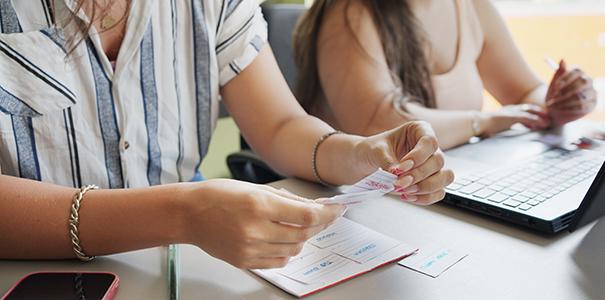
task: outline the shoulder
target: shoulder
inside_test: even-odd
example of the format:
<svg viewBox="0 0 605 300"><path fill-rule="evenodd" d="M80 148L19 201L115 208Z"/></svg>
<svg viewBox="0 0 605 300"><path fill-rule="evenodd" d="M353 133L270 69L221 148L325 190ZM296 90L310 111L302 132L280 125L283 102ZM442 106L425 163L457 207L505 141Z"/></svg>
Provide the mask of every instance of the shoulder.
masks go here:
<svg viewBox="0 0 605 300"><path fill-rule="evenodd" d="M344 69L343 66L350 66L355 65L357 69L380 66L380 68L386 64L386 60L379 30L375 23L370 9L360 0L338 0L325 12L317 40L317 47L320 69L326 70L328 65L333 65L338 69ZM340 65L334 65L340 61Z"/></svg>
<svg viewBox="0 0 605 300"><path fill-rule="evenodd" d="M342 26L349 25L355 28L362 27L368 23L373 23L371 12L365 3L360 0L338 0L331 2L326 11L322 23L325 25L329 24L330 25Z"/></svg>
<svg viewBox="0 0 605 300"><path fill-rule="evenodd" d="M321 26L319 34L319 43L329 40L333 40L336 38L342 40L355 40L364 45L372 44L381 41L377 40L378 32L370 10L362 0L338 0L334 2L327 8L321 21Z"/></svg>
<svg viewBox="0 0 605 300"><path fill-rule="evenodd" d="M489 0L464 0L469 2L477 16L482 26L482 27L486 27L490 26L495 23L502 21L502 17L493 1Z"/></svg>
<svg viewBox="0 0 605 300"><path fill-rule="evenodd" d="M506 23L503 17L494 2L489 0L466 0L472 3L474 10L475 10L480 29L481 29L484 41L488 43L502 40L503 36L507 34L508 30Z"/></svg>
<svg viewBox="0 0 605 300"><path fill-rule="evenodd" d="M471 3L475 9L479 12L484 12L488 11L492 9L496 9L496 7L492 0L466 0Z"/></svg>
<svg viewBox="0 0 605 300"><path fill-rule="evenodd" d="M241 21L246 21L256 14L259 9L259 1L255 0L223 0L219 1L205 0L191 0L191 7L194 16L205 16L205 23L210 26L221 27L227 23L238 23Z"/></svg>

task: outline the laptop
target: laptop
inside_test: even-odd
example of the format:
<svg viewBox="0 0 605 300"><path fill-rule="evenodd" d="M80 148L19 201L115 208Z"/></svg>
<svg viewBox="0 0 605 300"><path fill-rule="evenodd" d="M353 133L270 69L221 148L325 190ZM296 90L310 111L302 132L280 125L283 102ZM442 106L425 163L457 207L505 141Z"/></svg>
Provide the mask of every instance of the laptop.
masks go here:
<svg viewBox="0 0 605 300"><path fill-rule="evenodd" d="M553 234L567 229L572 231L605 215L605 151L582 150L572 146L564 141L575 139L578 132L577 128L560 132L538 133L522 130L512 130L482 141L462 146L446 152L447 167L453 169L456 175L456 181L446 188L447 195L443 202L520 225L540 232ZM561 140L557 145L556 140Z"/></svg>

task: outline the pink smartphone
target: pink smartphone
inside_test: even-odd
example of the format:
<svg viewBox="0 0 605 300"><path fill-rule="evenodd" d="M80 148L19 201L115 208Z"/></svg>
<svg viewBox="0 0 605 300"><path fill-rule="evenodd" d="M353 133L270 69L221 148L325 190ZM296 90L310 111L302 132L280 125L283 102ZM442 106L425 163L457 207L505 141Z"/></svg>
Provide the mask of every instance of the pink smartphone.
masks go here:
<svg viewBox="0 0 605 300"><path fill-rule="evenodd" d="M27 275L15 284L0 300L58 299L68 299L109 300L114 299L118 289L119 283L119 279L116 274L105 272L36 272Z"/></svg>

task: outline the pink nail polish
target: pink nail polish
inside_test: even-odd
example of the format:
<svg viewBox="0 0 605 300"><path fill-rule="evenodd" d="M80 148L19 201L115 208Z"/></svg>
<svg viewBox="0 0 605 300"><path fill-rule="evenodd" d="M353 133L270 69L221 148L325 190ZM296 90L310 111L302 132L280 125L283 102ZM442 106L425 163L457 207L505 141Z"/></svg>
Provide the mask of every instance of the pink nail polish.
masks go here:
<svg viewBox="0 0 605 300"><path fill-rule="evenodd" d="M401 187L397 188L393 191L397 193L401 193L405 192L405 189Z"/></svg>
<svg viewBox="0 0 605 300"><path fill-rule="evenodd" d="M395 168L391 170L391 173L399 177L400 176L404 173L404 171L398 168Z"/></svg>
<svg viewBox="0 0 605 300"><path fill-rule="evenodd" d="M400 197L401 200L406 201L408 200L408 198L405 194L401 194Z"/></svg>

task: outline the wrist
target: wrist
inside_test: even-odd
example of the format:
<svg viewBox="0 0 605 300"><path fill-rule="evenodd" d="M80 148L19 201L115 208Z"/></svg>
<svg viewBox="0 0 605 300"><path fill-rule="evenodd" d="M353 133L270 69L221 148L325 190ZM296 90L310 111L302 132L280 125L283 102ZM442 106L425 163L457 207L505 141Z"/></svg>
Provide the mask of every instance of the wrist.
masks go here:
<svg viewBox="0 0 605 300"><path fill-rule="evenodd" d="M364 138L360 138L353 143L350 160L346 165L351 166L352 170L350 170L349 174L352 175L351 182L355 182L371 173L375 171L377 167L373 160L374 155L371 154L375 151L374 143L370 143L371 137Z"/></svg>
<svg viewBox="0 0 605 300"><path fill-rule="evenodd" d="M493 114L489 113L476 111L477 112L473 112L473 136L482 137L490 134L490 128L493 121Z"/></svg>
<svg viewBox="0 0 605 300"><path fill-rule="evenodd" d="M357 174L362 173L360 170L360 165L365 165L363 158L365 156L360 156L359 146L366 139L359 136L347 134L338 134L332 136L324 141L317 151L316 163L317 171L323 180L334 185L347 184L353 182L357 178Z"/></svg>
<svg viewBox="0 0 605 300"><path fill-rule="evenodd" d="M194 224L196 214L200 208L199 203L203 201L200 196L196 197L196 194L199 194L198 190L203 190L207 188L205 182L198 183L183 183L179 184L179 189L176 195L175 200L177 208L176 209L178 217L181 221L177 223L178 225L178 237L181 241L181 243L190 244L196 244L195 231L192 224Z"/></svg>
<svg viewBox="0 0 605 300"><path fill-rule="evenodd" d="M171 184L144 188L120 189L105 189L87 193L85 202L80 211L81 218L79 228L81 242L88 255L102 255L186 242L185 230L187 229L184 217L188 211L182 196L183 184Z"/></svg>
<svg viewBox="0 0 605 300"><path fill-rule="evenodd" d="M197 183L178 183L176 184L166 185L162 187L158 191L154 191L163 201L162 209L164 213L165 218L163 222L167 226L163 226L166 232L164 232L165 238L169 241L168 244L191 243L192 239L190 238L191 234L189 232L191 222L189 221L192 210L195 206L194 199L196 198L191 196L197 188Z"/></svg>
<svg viewBox="0 0 605 300"><path fill-rule="evenodd" d="M225 192L237 182L230 179L212 179L194 183L181 183L182 187L178 193L181 204L179 205L180 217L181 221L179 230L182 243L193 244L203 248L206 243L207 239L212 238L214 234L213 229L212 218L220 218L229 216L229 205L225 204ZM216 213L217 209L225 215L211 215Z"/></svg>

